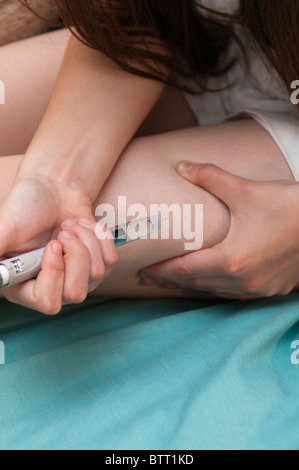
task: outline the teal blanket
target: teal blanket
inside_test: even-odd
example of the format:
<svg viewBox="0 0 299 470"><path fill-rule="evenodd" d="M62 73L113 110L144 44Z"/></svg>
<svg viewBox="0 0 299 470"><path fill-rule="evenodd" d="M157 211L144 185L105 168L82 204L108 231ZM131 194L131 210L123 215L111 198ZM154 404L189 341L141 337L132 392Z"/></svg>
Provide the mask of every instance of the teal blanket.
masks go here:
<svg viewBox="0 0 299 470"><path fill-rule="evenodd" d="M293 294L285 298L246 302L210 302L195 300L128 300L90 299L80 306L65 308L59 316L52 318L0 301L0 358L6 365L0 365L0 449L103 449L107 450L256 449L270 449L299 450L299 295Z"/></svg>

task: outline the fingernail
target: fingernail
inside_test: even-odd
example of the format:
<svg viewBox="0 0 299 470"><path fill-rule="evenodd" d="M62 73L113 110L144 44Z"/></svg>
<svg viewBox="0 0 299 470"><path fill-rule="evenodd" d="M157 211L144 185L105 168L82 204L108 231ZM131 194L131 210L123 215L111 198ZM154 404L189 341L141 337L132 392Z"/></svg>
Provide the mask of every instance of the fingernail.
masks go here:
<svg viewBox="0 0 299 470"><path fill-rule="evenodd" d="M61 255L62 253L62 247L60 243L56 242L54 242L52 246L52 248L53 252L57 255Z"/></svg>
<svg viewBox="0 0 299 470"><path fill-rule="evenodd" d="M66 239L74 239L76 238L74 234L72 232L68 231L63 231L62 233L61 231L61 236Z"/></svg>
<svg viewBox="0 0 299 470"><path fill-rule="evenodd" d="M85 217L79 219L79 225L89 228L94 222L92 219Z"/></svg>
<svg viewBox="0 0 299 470"><path fill-rule="evenodd" d="M184 161L186 162L182 162L177 165L177 171L182 174L186 174L189 173L194 166L195 165L190 162Z"/></svg>

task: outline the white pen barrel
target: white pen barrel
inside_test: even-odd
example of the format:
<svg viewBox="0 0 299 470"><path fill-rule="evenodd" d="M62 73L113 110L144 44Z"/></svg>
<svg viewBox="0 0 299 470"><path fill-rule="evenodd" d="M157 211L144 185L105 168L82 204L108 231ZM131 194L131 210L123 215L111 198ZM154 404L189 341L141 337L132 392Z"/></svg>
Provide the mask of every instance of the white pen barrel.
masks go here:
<svg viewBox="0 0 299 470"><path fill-rule="evenodd" d="M2 287L7 287L11 286L33 279L37 276L41 269L42 257L45 249L40 249L35 251L12 258L12 259L1 261L0 266L0 274L2 282Z"/></svg>
<svg viewBox="0 0 299 470"><path fill-rule="evenodd" d="M41 269L43 255L45 248L30 252L10 259L0 262L0 288L4 287L8 287L28 281L37 277ZM116 247L144 238L146 238L155 232L160 230L162 222L160 215L154 215L149 218L137 219L132 221L127 224L110 229L115 243Z"/></svg>

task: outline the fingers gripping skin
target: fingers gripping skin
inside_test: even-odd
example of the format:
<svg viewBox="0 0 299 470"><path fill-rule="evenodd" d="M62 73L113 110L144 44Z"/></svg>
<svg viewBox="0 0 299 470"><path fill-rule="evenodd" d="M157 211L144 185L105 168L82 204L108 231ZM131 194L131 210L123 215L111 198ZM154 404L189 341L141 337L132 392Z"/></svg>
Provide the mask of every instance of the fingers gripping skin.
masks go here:
<svg viewBox="0 0 299 470"><path fill-rule="evenodd" d="M292 217L297 210L298 192L298 185L289 181L265 182L252 181L235 176L213 165L200 165L182 162L177 169L185 179L205 189L218 198L230 208L231 222L229 232L224 241L215 247L148 268L142 275L146 285L151 286L158 282L166 287L170 283L172 287L189 288L204 292L210 292L216 296L241 299L266 297L288 294L298 286L298 272L299 254L297 236L299 229L298 217Z"/></svg>
<svg viewBox="0 0 299 470"><path fill-rule="evenodd" d="M290 199L287 184L279 182L283 177L293 186L292 176L279 150L268 135L256 123L242 121L203 128L197 128L134 140L127 148L105 186L99 194L93 209L103 203L111 204L117 211L119 195L127 195L127 206L137 202L149 207L150 203L203 204L205 209L204 238L204 250L184 256L183 240L148 240L120 248L118 267L92 294L107 297L190 297L185 288L194 287L193 295L201 294L202 288L214 295L216 289L224 295L237 291L231 281L237 280L238 294L242 293L247 285L252 293L257 288L262 291L262 278L249 280L244 277L245 267L241 265L247 257L245 240L250 236L248 247L252 247L252 241L258 241L254 256L263 261L266 252L270 256L268 243L264 243L262 235L257 236L257 220L260 227L272 229L270 236L282 229L280 221L287 216L285 203L281 209L281 215L277 214L271 222L270 208L275 200L290 200L291 216L287 218L294 223L298 220L294 215L298 209L298 192ZM149 289L140 283L138 273L147 266L167 260L172 260L159 266L163 275L159 276L157 265L155 270L157 282L167 287L184 284L184 292L178 289L170 291L156 286ZM193 178L182 178L175 170L175 166L185 157L196 163L210 162L217 166L205 166L192 171L201 181L198 186ZM0 161L0 189L13 179L19 159L3 157ZM281 257L285 259L285 280L289 282L289 275L299 268L294 255L289 256L280 249ZM220 184L213 183L219 180L220 166L228 172L250 179L242 180L231 175L226 190L223 176ZM228 231L231 226L236 231L238 226L243 228L246 235L230 232L238 242L228 244ZM67 213L66 217L79 217L73 214L78 207L78 197L68 193L64 200L74 201L72 214ZM64 226L62 230L76 232L77 219L72 227ZM235 221L238 214L239 225L231 223L229 204ZM12 162L11 180L7 175L8 160ZM287 258L293 262L291 269L287 269ZM172 267L175 279L170 275L168 266ZM89 215L85 206L80 215ZM215 197L208 192L214 192L211 186L215 186ZM93 268L92 263L90 269L101 270L100 266ZM93 254L90 262L98 258ZM33 249L44 245L34 244ZM273 274L273 264L268 273ZM265 186L264 180L272 182ZM223 186L221 194L216 192ZM277 288L279 281L277 277L275 283ZM285 233L285 240L291 238ZM225 195L225 202L220 200ZM268 222L263 224L266 216Z"/></svg>

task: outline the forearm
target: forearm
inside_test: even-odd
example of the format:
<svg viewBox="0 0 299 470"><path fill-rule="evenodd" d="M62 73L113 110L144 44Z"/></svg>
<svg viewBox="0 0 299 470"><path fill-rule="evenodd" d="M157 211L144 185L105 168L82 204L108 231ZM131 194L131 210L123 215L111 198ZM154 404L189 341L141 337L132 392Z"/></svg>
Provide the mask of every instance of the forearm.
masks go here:
<svg viewBox="0 0 299 470"><path fill-rule="evenodd" d="M119 69L112 61L102 54L87 47L72 37L69 43L61 69L46 113L21 164L17 178L22 178L32 174L53 179L64 184L77 185L85 189L92 201L97 196L99 189L105 182L120 155L161 94L164 86L153 81L131 75Z"/></svg>

